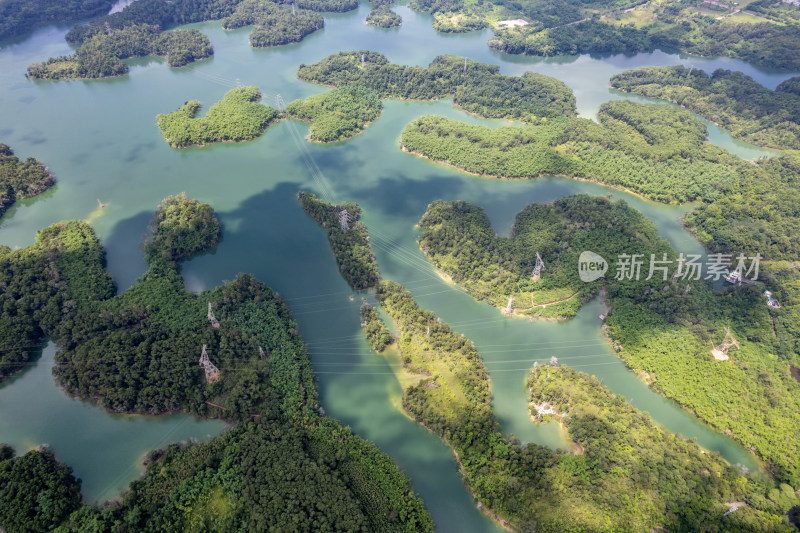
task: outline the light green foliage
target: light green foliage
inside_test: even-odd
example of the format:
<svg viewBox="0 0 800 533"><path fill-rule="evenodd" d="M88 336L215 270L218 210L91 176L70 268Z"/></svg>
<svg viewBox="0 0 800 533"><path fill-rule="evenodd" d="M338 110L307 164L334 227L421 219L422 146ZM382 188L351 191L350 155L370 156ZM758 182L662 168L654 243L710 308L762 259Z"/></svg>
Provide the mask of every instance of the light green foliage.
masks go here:
<svg viewBox="0 0 800 533"><path fill-rule="evenodd" d="M98 78L121 75L128 71L123 59L152 55L165 57L170 66L178 67L213 54L213 49L207 37L196 30L174 30L162 32L155 26L141 24L92 35L85 40L74 55L51 58L44 62L32 63L27 70L28 78L59 80L90 78Z"/></svg>
<svg viewBox="0 0 800 533"><path fill-rule="evenodd" d="M647 67L626 71L613 77L610 82L613 87L629 92L655 98L659 98L681 105L726 128L735 137L757 145L781 149L800 149L800 96L782 88L792 89L792 78L773 92L742 73L718 69L710 77L702 70L685 68L679 65L671 67Z"/></svg>
<svg viewBox="0 0 800 533"><path fill-rule="evenodd" d="M324 27L324 18L318 13L304 9L294 10L290 7L281 5L269 0L245 0L238 4L233 14L222 21L223 27L229 30L251 25L255 26L250 36L250 42L252 47L261 47L274 46L298 42L307 35Z"/></svg>
<svg viewBox="0 0 800 533"><path fill-rule="evenodd" d="M46 447L38 450L33 450L20 457L13 457L13 450L4 444L0 444L0 527L9 532L49 532L81 505L80 485L73 476L70 468L58 462L50 449Z"/></svg>
<svg viewBox="0 0 800 533"><path fill-rule="evenodd" d="M14 154L10 147L0 142L0 218L16 200L32 197L44 191L54 183L54 179L46 167L34 158L29 158L24 162L20 161Z"/></svg>
<svg viewBox="0 0 800 533"><path fill-rule="evenodd" d="M463 475L479 502L516 530L550 532L577 531L645 531L657 527L678 531L726 531L725 502L763 495L757 490L747 488L747 480L715 454L704 454L697 445L658 428L647 415L636 410L593 380L561 369L552 369L554 381L565 374L561 382L548 383L550 367L538 369L531 384L534 398L547 399L572 412L567 422L571 435L586 447L582 455L564 455L535 444L523 445L500 436L491 408L488 373L472 343L437 319L432 312L420 309L406 289L393 282L383 281L377 294L382 306L400 329L399 347L407 369L430 376L404 391L403 406L414 418L446 441L457 453ZM791 531L787 525L767 512L755 511L750 516L757 529L767 531ZM760 507L775 509L774 499Z"/></svg>
<svg viewBox="0 0 800 533"><path fill-rule="evenodd" d="M396 27L402 25L402 17L391 9L392 0L371 0L372 8L366 19L366 23L372 25L379 27L386 28Z"/></svg>
<svg viewBox="0 0 800 533"><path fill-rule="evenodd" d="M373 287L379 282L379 275L376 261L369 244L369 239L365 224L359 220L361 212L358 204L346 202L339 205L334 205L318 199L311 193L299 192L298 197L305 212L319 224L326 232L340 271L353 289L360 290ZM348 214L348 223L349 229L345 231L340 222L340 214L346 210Z"/></svg>
<svg viewBox="0 0 800 533"><path fill-rule="evenodd" d="M376 93L370 89L354 86L346 86L318 95L311 96L304 100L295 100L287 105L286 113L290 117L311 122L309 136L311 140L322 142L330 142L342 140L358 135L367 124L375 120L380 114L382 110L382 104Z"/></svg>
<svg viewBox="0 0 800 533"><path fill-rule="evenodd" d="M600 123L578 118L555 120L533 127L504 127L495 129L468 124L438 116L424 116L414 121L403 130L401 142L405 149L436 161L441 161L475 174L516 178L535 178L546 174L583 178L632 191L655 200L668 203L717 198L721 190L737 181L737 174L749 165L715 146L704 143L706 128L687 111L670 106L645 105L624 101L613 101L602 105L599 112Z"/></svg>
<svg viewBox="0 0 800 533"><path fill-rule="evenodd" d="M800 436L795 429L800 425L800 388L790 374L789 361L797 361L796 347L791 340L796 331L790 323L796 298L793 286L798 278L792 267L769 268L766 287L773 288L791 306L787 318L782 318L783 309L771 312L762 293L764 286L729 287L721 294L715 294L704 281L682 280L670 281L676 267L676 253L658 236L651 221L623 205L579 196L557 200L552 206L529 206L517 216L512 240L495 237L483 211L464 203L433 203L422 220L421 244L432 260L477 298L502 305L520 279L534 287L541 282L543 291L553 286L568 286L577 271L575 256L584 250L598 251L611 264L604 283L611 309L606 320L607 331L620 357L656 390L684 405L716 430L727 433L769 462L777 479L800 486ZM641 280L615 279L615 259L620 252L643 254ZM715 361L710 348L722 342L728 326L742 347L728 351L728 361ZM531 266L531 254L538 249L553 268L544 269L542 279L533 285L525 276ZM657 270L651 280L647 281L650 254L671 261L666 282Z"/></svg>
<svg viewBox="0 0 800 533"><path fill-rule="evenodd" d="M200 102L193 100L188 102L176 111L168 114L159 114L156 119L163 136L172 147L183 148L193 145L204 145L214 142L235 141L239 142L254 139L263 133L272 121L279 117L276 110L261 103L261 94L257 87L247 86L228 91L222 100L212 105L204 117L195 118L200 109Z"/></svg>
<svg viewBox="0 0 800 533"><path fill-rule="evenodd" d="M529 72L520 77L500 75L498 67L468 60L460 56L444 55L436 57L427 68L392 64L380 53L363 50L333 54L313 65L301 65L297 76L303 80L331 86L357 85L371 89L381 98L395 98L421 100L452 98L454 103L467 111L483 117L516 119L525 122L537 123L545 118L564 116L575 116L575 100L571 91L563 82L547 76ZM362 56L365 64L362 70Z"/></svg>

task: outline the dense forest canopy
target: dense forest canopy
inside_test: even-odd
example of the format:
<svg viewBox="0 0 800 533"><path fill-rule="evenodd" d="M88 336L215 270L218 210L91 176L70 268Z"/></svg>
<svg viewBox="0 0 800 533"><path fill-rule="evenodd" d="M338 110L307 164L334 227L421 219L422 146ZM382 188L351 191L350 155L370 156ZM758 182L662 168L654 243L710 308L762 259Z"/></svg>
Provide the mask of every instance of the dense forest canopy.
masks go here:
<svg viewBox="0 0 800 533"><path fill-rule="evenodd" d="M267 0L243 0L236 8L233 14L222 21L223 28L230 30L248 26L255 26L250 35L250 42L252 47L261 47L274 46L298 42L307 35L322 28L324 24L324 18L318 13L304 9L295 10L290 7Z"/></svg>
<svg viewBox="0 0 800 533"><path fill-rule="evenodd" d="M304 100L296 100L288 104L286 110L287 116L310 122L309 137L312 141L325 142L340 141L358 135L366 125L377 119L382 110L382 104L376 92L360 86L344 86L322 94L310 96Z"/></svg>
<svg viewBox="0 0 800 533"><path fill-rule="evenodd" d="M786 80L773 92L743 73L720 69L709 75L698 69L688 69L679 65L670 67L645 67L628 71L615 75L610 82L612 87L649 97L663 99L680 105L724 127L735 137L760 146L782 149L800 149L800 93L792 92L796 78Z"/></svg>
<svg viewBox="0 0 800 533"><path fill-rule="evenodd" d="M501 305L511 295L519 307L543 303L542 294L557 302L561 294L556 289L591 291L593 286L574 279L578 271L578 255L587 250L599 253L610 265L602 282L611 308L606 320L608 334L619 356L656 390L679 402L717 430L727 433L768 461L773 474L780 480L800 487L800 467L795 460L800 452L800 435L795 431L800 423L800 390L790 372L790 364L800 360L793 337L797 329L790 325L773 328L773 317L780 317L783 311L768 308L763 290L797 282L797 271L776 270L766 277L766 285L730 287L718 295L707 285L708 265L696 276L687 266L677 278L677 254L658 236L653 223L623 203L612 204L603 199L577 196L558 199L551 205L530 205L517 216L511 238L496 237L483 210L462 202L432 204L421 220L420 244L430 259L476 298ZM740 347L727 353L727 360L717 360L709 348L721 344L729 328ZM640 254L643 263L637 279L630 268L620 274L619 253ZM546 263L539 280L533 281L530 275L537 250ZM580 301L556 306L561 317L574 313ZM663 261L667 271L649 270L651 257ZM551 315L532 307L533 314ZM700 376L705 386L694 386Z"/></svg>
<svg viewBox="0 0 800 533"><path fill-rule="evenodd" d="M55 2L44 0L1 0L0 5L0 40L4 40L30 31L44 25L71 22L107 13L115 2L111 0L70 0Z"/></svg>
<svg viewBox="0 0 800 533"><path fill-rule="evenodd" d="M174 148L183 148L194 145L205 145L210 143L232 141L240 142L254 139L262 134L274 119L278 119L278 112L273 108L261 103L262 95L258 88L253 86L246 86L228 91L221 100L210 107L204 117L196 118L201 106L199 101L194 100L186 102L180 109L168 114L159 114L155 119L166 141Z"/></svg>
<svg viewBox="0 0 800 533"><path fill-rule="evenodd" d="M689 112L670 106L644 105L626 101L612 101L601 105L598 115L600 124L588 119L578 118L551 120L544 124L531 127L505 127L493 129L436 116L423 116L406 127L401 136L401 145L408 151L479 175L515 178L535 178L546 174L583 178L631 191L661 202L676 203L700 199L713 200L727 187L737 181L737 176L748 164L715 146L704 143L707 128Z"/></svg>
<svg viewBox="0 0 800 533"><path fill-rule="evenodd" d="M576 373L573 385L564 379L561 384L581 389L582 395L571 396L573 417L567 424L572 438L588 442L583 454L567 455L533 443L525 445L501 435L491 409L488 373L473 344L436 318L432 312L420 309L408 291L394 282L383 281L377 293L382 306L401 331L398 346L407 369L424 377L418 384L407 387L403 395L403 408L455 450L463 476L477 499L488 511L514 529L548 532L579 531L642 531L658 527L678 531L728 531L750 527L764 531L792 531L788 521L779 516L798 501L797 495L780 493L781 498L769 499L765 496L773 487L769 481L749 481L717 455L703 452L698 446L656 426L647 415L631 407L598 384ZM740 516L724 516L728 502L743 499L760 504ZM550 389L540 391L534 381L532 393L544 397ZM538 370L546 379L549 368ZM625 429L616 433L614 423ZM552 369L567 374L569 370Z"/></svg>
<svg viewBox="0 0 800 533"><path fill-rule="evenodd" d="M562 82L551 77L529 72L521 76L502 76L497 66L475 62L459 56L445 55L436 57L427 68L392 64L380 53L363 50L335 53L312 65L301 65L297 75L302 80L330 86L359 85L373 90L382 98L398 98L414 100L426 100L452 98L454 103L467 111L483 117L516 119L524 122L537 123L544 118L576 115L574 97L571 90Z"/></svg>
<svg viewBox="0 0 800 533"><path fill-rule="evenodd" d="M9 532L40 532L51 531L81 506L80 484L74 477L70 468L58 462L50 449L46 447L30 451L20 457L14 457L14 451L8 445L0 444L0 526Z"/></svg>
<svg viewBox="0 0 800 533"><path fill-rule="evenodd" d="M205 35L196 30L172 30L163 32L156 26L141 24L127 26L121 29L111 29L106 32L93 34L81 43L80 47L73 55L50 58L45 62L35 62L28 66L26 77L34 79L66 80L73 79L98 78L122 75L129 71L123 59L153 55L165 57L170 67L179 67L214 54L211 44Z"/></svg>
<svg viewBox="0 0 800 533"><path fill-rule="evenodd" d="M379 280L378 267L370 246L366 227L360 219L361 210L357 203L347 202L337 205L320 200L313 193L299 192L298 197L305 212L319 224L325 231L340 271L353 289L360 290L376 286Z"/></svg>
<svg viewBox="0 0 800 533"><path fill-rule="evenodd" d="M41 193L53 185L54 181L53 177L47 168L37 160L31 157L24 161L19 160L9 146L0 143L0 218L15 201L31 197Z"/></svg>

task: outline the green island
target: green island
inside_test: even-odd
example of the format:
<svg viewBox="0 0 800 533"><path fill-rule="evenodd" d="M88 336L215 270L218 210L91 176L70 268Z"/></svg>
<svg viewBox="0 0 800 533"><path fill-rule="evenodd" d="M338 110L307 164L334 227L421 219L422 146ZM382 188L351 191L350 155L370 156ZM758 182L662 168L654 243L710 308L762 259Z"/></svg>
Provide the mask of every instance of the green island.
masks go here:
<svg viewBox="0 0 800 533"><path fill-rule="evenodd" d="M370 246L366 226L360 219L361 210L357 203L347 202L337 205L320 200L313 193L299 192L298 198L305 212L325 230L340 272L354 290L361 290L376 286L379 281L378 267Z"/></svg>
<svg viewBox="0 0 800 533"><path fill-rule="evenodd" d="M261 93L257 87L247 86L228 91L221 100L210 107L204 117L196 118L201 106L200 102L193 100L187 102L177 110L168 114L159 114L155 119L165 140L174 148L184 148L195 145L201 146L216 142L238 142L251 140L261 135L272 122L278 118L278 112L273 108L261 103Z"/></svg>
<svg viewBox="0 0 800 533"><path fill-rule="evenodd" d="M773 317L781 313L767 306L762 290L798 282L797 270L766 273L764 285L731 286L718 295L702 280L687 279L688 268L676 279L678 257L649 220L623 203L586 196L557 199L552 205L530 205L517 216L511 238L496 237L483 210L462 202L433 202L421 220L420 244L429 259L474 297L500 306L512 297L511 309L535 316L573 316L583 299L597 292L601 282L609 308L605 330L618 356L656 391L676 401L718 431L730 435L768 462L770 471L778 480L800 486L800 468L795 460L800 452L800 437L795 429L800 423L800 391L790 369L800 361L800 352L795 351L797 326L773 327ZM578 255L587 250L599 253L610 265L605 277L584 285L578 278ZM614 272L619 253L657 259L667 270L648 273L649 261L645 261L638 280ZM711 350L727 340L729 331L736 343L736 350ZM544 263L538 280L531 279L538 251ZM552 312L531 305L548 301L557 302ZM796 288L791 308L798 313ZM561 304L561 299L577 289L577 293Z"/></svg>
<svg viewBox="0 0 800 533"><path fill-rule="evenodd" d="M594 181L633 192L660 202L679 203L701 199L714 200L720 191L737 182L737 176L750 164L705 141L707 128L689 112L672 106L644 105L626 101L612 101L601 105L598 115L599 124L589 119L575 118L556 120L530 127L504 127L492 129L438 116L423 116L406 127L401 135L401 146L408 152L482 176L514 178L534 178L546 175L561 175Z"/></svg>
<svg viewBox="0 0 800 533"><path fill-rule="evenodd" d="M123 59L147 56L160 56L166 58L170 67L179 67L214 54L208 37L196 30L174 30L169 28L184 24L222 19L224 27L231 29L249 25L256 25L250 37L251 45L255 47L275 46L299 41L306 35L323 27L322 16L309 11L326 12L341 12L355 9L358 5L357 0L301 0L296 3L301 11L293 16L289 1L273 2L266 0L175 0L166 4L160 0L138 0L121 11L94 19L89 23L74 26L66 35L67 42L80 48L73 55L50 58L46 61L32 63L27 70L27 77L34 79L67 80L119 76L129 71Z"/></svg>
<svg viewBox="0 0 800 533"><path fill-rule="evenodd" d="M773 92L743 73L720 69L709 75L702 70L687 68L679 65L671 67L645 67L626 71L616 75L610 81L611 86L626 92L662 99L682 106L727 129L732 136L759 146L780 149L800 149L800 95L797 91L800 76L783 81Z"/></svg>
<svg viewBox="0 0 800 533"><path fill-rule="evenodd" d="M264 47L275 46L299 42L307 35L322 28L324 24L324 18L319 13L305 9L294 10L290 7L267 0L243 0L236 8L233 14L222 20L223 29L231 30L247 26L255 26L251 33L249 39L252 47Z"/></svg>
<svg viewBox="0 0 800 533"><path fill-rule="evenodd" d="M454 451L462 474L477 501L493 519L514 530L551 532L574 531L639 531L657 528L679 531L747 531L793 531L784 513L799 500L791 489L777 488L772 481L756 476L745 477L716 454L705 453L697 445L655 426L648 416L631 407L599 385L585 386L585 378L569 375L570 370L553 368L554 381L563 373L564 394L570 386L583 394L571 395L568 428L572 438L580 441L584 453L566 454L532 443L523 446L516 439L502 437L492 411L488 373L473 343L436 318L433 313L419 308L409 292L396 282L384 281L379 285L378 301L400 330L398 345L406 370L422 378L417 384L409 386L403 393L403 408L418 422L443 439ZM533 370L532 398L548 398L548 369ZM744 514L725 515L729 502L747 501L751 508ZM614 424L626 430L616 432Z"/></svg>
<svg viewBox="0 0 800 533"><path fill-rule="evenodd" d="M199 59L207 58L214 53L209 39L197 30L173 30L162 32L156 26L141 24L94 34L80 42L80 48L71 56L50 57L46 62L35 62L28 66L26 76L32 79L63 80L97 78L122 75L128 72L128 67L122 60L135 57L152 56L165 56L170 67L180 67Z"/></svg>
<svg viewBox="0 0 800 533"><path fill-rule="evenodd" d="M371 0L372 8L366 19L366 24L373 25L379 27L386 28L399 27L402 23L402 17L391 9L392 0Z"/></svg>
<svg viewBox="0 0 800 533"><path fill-rule="evenodd" d="M37 531L121 531L241 530L257 526L273 530L433 531L433 522L406 478L388 456L335 421L319 415L318 397L307 351L288 310L277 294L248 274L199 295L184 290L179 262L216 244L221 229L211 207L180 195L163 200L152 223L153 237L144 246L150 269L132 289L113 297L113 285L103 266L103 250L87 224L68 221L42 231L35 246L2 255L2 259L39 275L42 283L15 285L16 301L53 301L42 308L12 309L3 301L0 325L19 313L27 313L30 323L39 328L38 335L28 339L28 347L45 337L55 340L60 348L53 374L68 391L99 403L112 411L154 414L180 410L202 416L217 416L238 424L207 443L175 445L150 453L145 477L133 482L121 501L102 507L81 506L78 484L66 466L58 464L48 450L34 451L15 459L8 447L0 448L0 502L0 526L11 531L20 523ZM48 262L34 263L29 257L45 246ZM3 333L3 354L8 353L6 343L21 339Z"/></svg>
<svg viewBox="0 0 800 533"><path fill-rule="evenodd" d="M345 86L317 95L310 96L304 100L296 100L289 103L286 108L286 113L288 117L310 122L309 139L318 142L333 142L347 139L355 136L362 132L365 127L379 117L382 110L382 104L376 92L369 89L354 85Z"/></svg>
<svg viewBox="0 0 800 533"><path fill-rule="evenodd" d="M42 26L57 23L71 22L107 13L114 4L114 0L69 0L62 2L50 2L46 0L1 0L0 5L0 40L4 40L27 33Z"/></svg>
<svg viewBox="0 0 800 533"><path fill-rule="evenodd" d="M466 111L485 118L507 118L529 123L536 123L555 117L576 115L574 94L563 82L540 74L528 72L521 76L507 76L499 74L499 67L476 62L455 55L442 55L435 58L427 68L392 64L383 54L366 50L335 53L312 65L300 65L297 75L301 80L329 86L357 85L375 91L381 99L396 98L410 100L431 100L452 98L454 104Z"/></svg>
<svg viewBox="0 0 800 533"><path fill-rule="evenodd" d="M34 158L30 157L25 161L20 161L9 146L0 143L0 218L15 201L35 196L43 192L54 184L54 178L46 167Z"/></svg>

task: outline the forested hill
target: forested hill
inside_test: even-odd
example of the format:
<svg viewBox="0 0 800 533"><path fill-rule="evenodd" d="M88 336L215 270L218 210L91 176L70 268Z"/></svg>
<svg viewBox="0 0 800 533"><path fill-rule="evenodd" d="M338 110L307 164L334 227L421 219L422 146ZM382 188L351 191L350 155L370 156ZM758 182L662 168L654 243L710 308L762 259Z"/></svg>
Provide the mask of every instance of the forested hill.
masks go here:
<svg viewBox="0 0 800 533"><path fill-rule="evenodd" d="M594 287L577 279L579 254L586 250L598 253L608 262L608 272L593 284L603 283L611 310L606 319L606 330L620 358L657 391L678 402L715 429L728 434L767 461L773 474L780 480L800 488L800 437L796 430L800 422L800 389L791 374L790 363L798 364L800 357L794 338L797 328L772 325L782 322L783 311L769 308L762 291L775 288L775 283L796 283L797 275L790 270L760 278L765 284L729 287L720 294L713 292L704 279L710 273L705 265L700 273L685 267L677 277L677 253L659 236L653 223L623 203L612 204L605 199L577 196L562 198L549 205L530 205L517 216L511 239L496 237L483 210L469 204L434 202L421 219L420 245L431 260L476 298L501 305L511 296L514 309L529 307L533 316L569 316ZM721 345L729 329L740 346L727 351L724 358L715 357L710 348ZM632 269L620 271L621 253L643 257L638 277ZM537 250L545 263L538 280L531 278ZM664 263L653 264L667 270L649 270L651 257ZM554 312L536 306L553 301ZM694 386L699 376L704 386ZM572 291L581 291L564 302Z"/></svg>
<svg viewBox="0 0 800 533"><path fill-rule="evenodd" d="M319 200L313 193L299 192L298 197L305 212L319 224L325 231L340 271L353 289L359 290L376 286L379 281L378 267L370 246L366 227L360 219L361 210L357 203L346 202L339 205L335 205Z"/></svg>
<svg viewBox="0 0 800 533"><path fill-rule="evenodd" d="M598 114L600 124L588 119L578 118L555 120L531 127L504 127L492 129L438 116L423 116L406 127L401 135L401 145L408 151L479 175L516 178L534 178L548 174L582 178L629 190L654 200L669 203L681 203L698 199L713 200L752 166L718 147L705 143L706 127L689 112L672 106L641 105L627 101L612 101L602 105Z"/></svg>
<svg viewBox="0 0 800 533"><path fill-rule="evenodd" d="M624 91L664 100L681 105L724 127L735 137L756 145L780 149L800 149L800 95L795 88L800 82L800 78L792 78L779 85L774 92L740 72L718 69L709 76L705 71L677 66L668 67L645 67L626 71L611 77L610 86Z"/></svg>
<svg viewBox="0 0 800 533"><path fill-rule="evenodd" d="M574 94L564 83L554 78L530 72L518 77L499 74L499 67L476 62L458 56L444 55L436 57L427 68L392 64L380 53L363 50L333 54L312 65L301 65L297 75L302 80L330 86L359 85L376 91L381 98L396 98L416 100L432 100L452 97L454 104L481 117L514 119L529 123L539 123L541 119L563 116L576 117Z"/></svg>
<svg viewBox="0 0 800 533"><path fill-rule="evenodd" d="M114 4L114 0L70 0L54 2L46 0L1 0L0 5L0 41L16 36L21 35L44 25L71 22L107 13Z"/></svg>
<svg viewBox="0 0 800 533"><path fill-rule="evenodd" d="M41 193L55 183L53 177L45 166L34 158L29 158L23 162L18 159L7 145L0 143L0 218L16 200L28 198Z"/></svg>
<svg viewBox="0 0 800 533"><path fill-rule="evenodd" d="M122 531L251 530L432 532L432 520L406 478L388 456L335 421L319 415L318 395L309 357L288 308L273 291L248 274L198 295L184 289L179 263L217 244L221 227L210 206L180 195L166 198L157 209L144 252L150 268L134 287L114 297L112 282L103 267L103 251L87 224L68 221L43 230L34 246L15 251L0 249L4 291L0 293L0 346L5 371L24 369L24 359L11 360L15 353L30 354L45 336L60 346L53 374L68 391L119 412L157 413L181 411L239 422L234 428L207 443L176 446L149 454L145 477L132 483L121 502L98 508L81 505L75 478L46 451L11 459L11 450L0 446L0 529L17 532L21 523L32 531ZM205 366L200 353L209 356Z"/></svg>
<svg viewBox="0 0 800 533"><path fill-rule="evenodd" d="M657 427L647 415L631 407L588 378L563 369L552 369L554 380L565 374L560 383L582 393L570 396L572 417L566 422L572 439L588 441L582 455L566 455L533 443L521 446L518 440L502 437L492 411L488 372L473 344L436 318L432 312L420 309L408 291L395 282L383 281L378 292L379 302L401 331L398 346L406 368L423 378L403 391L403 408L415 419L443 439L456 452L462 474L479 502L494 516L516 530L546 532L583 531L645 531L661 527L670 531L793 531L782 514L799 500L791 491L772 494L772 482L746 479L717 455L704 452L695 444ZM724 516L729 501L753 501L753 508L741 514ZM549 397L549 392L532 380L532 395L563 406L562 396ZM545 380L550 367L538 369L534 378Z"/></svg>

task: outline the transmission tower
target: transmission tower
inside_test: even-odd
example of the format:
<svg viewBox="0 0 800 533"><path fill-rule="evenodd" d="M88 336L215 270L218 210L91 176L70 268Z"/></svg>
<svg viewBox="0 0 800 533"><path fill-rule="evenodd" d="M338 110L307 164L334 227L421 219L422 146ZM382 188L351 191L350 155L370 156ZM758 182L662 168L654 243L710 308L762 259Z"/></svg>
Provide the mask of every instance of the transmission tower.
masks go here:
<svg viewBox="0 0 800 533"><path fill-rule="evenodd" d="M210 360L206 350L208 346L204 344L202 348L201 356L199 362L199 366L203 367L205 372L207 383L211 384L218 381L220 377L220 371Z"/></svg>
<svg viewBox="0 0 800 533"><path fill-rule="evenodd" d="M349 229L349 214L346 209L339 212L339 217L340 227L343 232L347 232Z"/></svg>
<svg viewBox="0 0 800 533"><path fill-rule="evenodd" d="M539 279L541 275L541 271L546 267L538 251L536 253L536 261L534 269L532 275L532 279L535 281Z"/></svg>

